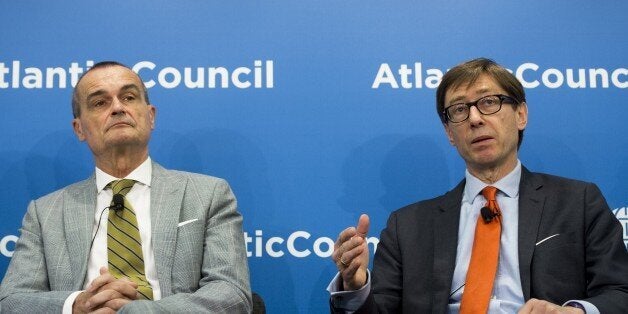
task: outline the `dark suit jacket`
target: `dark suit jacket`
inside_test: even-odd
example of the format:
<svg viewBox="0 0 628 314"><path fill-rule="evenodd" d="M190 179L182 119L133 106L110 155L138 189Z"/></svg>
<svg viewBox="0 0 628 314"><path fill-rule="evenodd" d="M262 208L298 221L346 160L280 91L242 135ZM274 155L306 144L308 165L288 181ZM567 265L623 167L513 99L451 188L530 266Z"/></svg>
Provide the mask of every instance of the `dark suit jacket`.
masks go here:
<svg viewBox="0 0 628 314"><path fill-rule="evenodd" d="M532 173L523 167L520 186L519 203L519 255L520 277L525 300L535 298L561 304L571 299L585 300L592 303L603 313L628 313L628 253L622 239L623 228L612 213L598 188L593 184L537 173ZM367 301L356 313L445 313L447 309L455 263L458 240L458 228L462 197L465 184L464 179L457 187L442 196L410 205L392 213L385 228L382 232L374 260L372 275L372 289ZM560 234L537 245L539 241L555 234Z"/></svg>

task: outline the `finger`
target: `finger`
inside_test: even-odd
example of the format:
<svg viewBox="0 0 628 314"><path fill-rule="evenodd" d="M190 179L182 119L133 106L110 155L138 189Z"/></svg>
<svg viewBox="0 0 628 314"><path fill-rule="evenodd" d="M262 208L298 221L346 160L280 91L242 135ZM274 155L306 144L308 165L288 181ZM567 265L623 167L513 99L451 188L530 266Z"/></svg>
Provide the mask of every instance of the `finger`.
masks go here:
<svg viewBox="0 0 628 314"><path fill-rule="evenodd" d="M119 298L118 299L114 299L106 302L103 306L104 307L112 309L114 311L118 311L120 308L129 303L133 301L132 300Z"/></svg>
<svg viewBox="0 0 628 314"><path fill-rule="evenodd" d="M91 293L95 292L101 288L102 286L107 284L115 280L116 280L110 273L106 272L105 274L102 274L93 280L90 285L87 289L87 291Z"/></svg>
<svg viewBox="0 0 628 314"><path fill-rule="evenodd" d="M349 282L353 281L356 275L357 271L361 269L361 263L357 260L353 259L345 268L341 271L341 275L342 275L344 281Z"/></svg>
<svg viewBox="0 0 628 314"><path fill-rule="evenodd" d="M368 233L370 224L370 220L368 215L364 214L362 214L359 219L357 227L357 235L364 238Z"/></svg>
<svg viewBox="0 0 628 314"><path fill-rule="evenodd" d="M335 243L335 250L339 247L345 242L352 238L356 234L356 230L355 227L348 227L340 233Z"/></svg>
<svg viewBox="0 0 628 314"><path fill-rule="evenodd" d="M116 311L110 308L106 307L102 307L94 311L88 312L91 314L112 314L116 313Z"/></svg>
<svg viewBox="0 0 628 314"><path fill-rule="evenodd" d="M138 287L138 283L135 282L131 280L127 277L121 277L123 278L119 278L118 280L129 284L134 288L136 288Z"/></svg>
<svg viewBox="0 0 628 314"><path fill-rule="evenodd" d="M562 308L558 305L545 300L540 300L534 299L534 301L530 302L529 302L531 306L529 310L530 313L557 313L562 312Z"/></svg>
<svg viewBox="0 0 628 314"><path fill-rule="evenodd" d="M524 314L531 313L534 308L535 304L540 300L533 298L532 298L529 300L519 309L518 314Z"/></svg>
<svg viewBox="0 0 628 314"><path fill-rule="evenodd" d="M73 307L77 307L77 311L80 312L86 312L90 305L88 301L88 300L93 294L86 291L83 291L79 293L74 302Z"/></svg>
<svg viewBox="0 0 628 314"><path fill-rule="evenodd" d="M334 244L334 250L332 254L332 259L337 265L340 261L340 256L344 253L344 249L342 249L343 243L351 239L356 233L356 231L354 227L348 227L340 233L335 243Z"/></svg>
<svg viewBox="0 0 628 314"><path fill-rule="evenodd" d="M343 271L351 264L356 260L361 263L360 255L367 249L365 245L362 245L366 243L364 238L360 237L354 237L345 243L347 247L350 247L350 249L346 249L342 254L339 253L335 258L335 262L339 271Z"/></svg>
<svg viewBox="0 0 628 314"><path fill-rule="evenodd" d="M89 309L94 309L99 308L106 305L108 302L112 302L112 306L117 305L121 306L127 303L137 299L137 290L132 288L131 288L123 293L118 290L110 289L103 290L95 294L95 295L88 299ZM122 302L122 300L126 300L129 302ZM127 283L126 288L130 287Z"/></svg>
<svg viewBox="0 0 628 314"><path fill-rule="evenodd" d="M346 249L340 257L340 260L344 262L343 265L346 266L361 255L364 251L365 247L363 244L366 242L364 238L360 237L355 237L345 243Z"/></svg>
<svg viewBox="0 0 628 314"><path fill-rule="evenodd" d="M113 299L124 297L120 293L114 290L112 290L106 289L108 290L101 291L95 294L91 297L88 300L86 304L88 304L88 309L96 309L100 307L106 302Z"/></svg>
<svg viewBox="0 0 628 314"><path fill-rule="evenodd" d="M355 237L355 236L347 239L342 243L338 246L337 246L332 254L332 257L335 263L346 264L351 261L347 260L348 256L345 256L344 259L342 258L345 253L349 251L353 250L357 247L361 246L365 242L363 237ZM354 229L355 232L355 228Z"/></svg>
<svg viewBox="0 0 628 314"><path fill-rule="evenodd" d="M131 299L135 299L138 284L131 281L125 280L120 279L102 286L100 290L96 291L98 292L106 290L111 290L116 291L127 298Z"/></svg>
<svg viewBox="0 0 628 314"><path fill-rule="evenodd" d="M108 270L108 268L104 266L103 266L99 269L100 275L104 275L109 273Z"/></svg>

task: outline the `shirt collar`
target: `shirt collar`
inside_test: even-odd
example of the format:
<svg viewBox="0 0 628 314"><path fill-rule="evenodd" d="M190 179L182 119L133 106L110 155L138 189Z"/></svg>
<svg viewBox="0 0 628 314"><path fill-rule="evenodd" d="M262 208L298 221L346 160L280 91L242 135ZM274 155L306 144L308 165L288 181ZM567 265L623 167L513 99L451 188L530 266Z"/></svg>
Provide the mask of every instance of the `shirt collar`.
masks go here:
<svg viewBox="0 0 628 314"><path fill-rule="evenodd" d="M521 164L519 160L517 160L517 164L513 170L504 177L491 185L493 186L506 195L511 198L517 197L519 192L519 186L521 175ZM466 201L472 203L474 198L488 185L470 173L467 168L465 172L466 183L463 198L463 202Z"/></svg>
<svg viewBox="0 0 628 314"><path fill-rule="evenodd" d="M117 178L106 173L97 167L96 166L95 173L96 179L97 189L99 193L112 181L122 179L131 179L136 181L142 184L150 187L151 183L152 175L152 167L151 158L149 157L128 175L124 178Z"/></svg>

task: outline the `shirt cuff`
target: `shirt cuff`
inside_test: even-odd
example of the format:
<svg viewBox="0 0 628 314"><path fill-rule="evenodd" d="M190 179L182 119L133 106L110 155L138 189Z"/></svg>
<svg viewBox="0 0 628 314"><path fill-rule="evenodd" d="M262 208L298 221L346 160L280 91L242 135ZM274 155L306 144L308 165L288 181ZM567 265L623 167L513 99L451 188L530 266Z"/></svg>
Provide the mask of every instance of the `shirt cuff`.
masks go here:
<svg viewBox="0 0 628 314"><path fill-rule="evenodd" d="M585 312L587 314L600 314L600 312L597 308L596 306L589 302L580 300L569 300L562 305L565 306L573 306L574 303L580 305Z"/></svg>
<svg viewBox="0 0 628 314"><path fill-rule="evenodd" d="M342 291L342 279L339 272L337 273L328 286L327 289L331 296L331 301L333 306L338 309L344 309L348 313L352 313L359 309L364 303L368 297L371 288L370 277L370 272L367 268L367 279L365 285L360 289L352 291Z"/></svg>
<svg viewBox="0 0 628 314"><path fill-rule="evenodd" d="M84 291L77 291L75 292L74 292L67 297L64 303L62 311L62 314L72 314L73 306L74 302L79 294Z"/></svg>

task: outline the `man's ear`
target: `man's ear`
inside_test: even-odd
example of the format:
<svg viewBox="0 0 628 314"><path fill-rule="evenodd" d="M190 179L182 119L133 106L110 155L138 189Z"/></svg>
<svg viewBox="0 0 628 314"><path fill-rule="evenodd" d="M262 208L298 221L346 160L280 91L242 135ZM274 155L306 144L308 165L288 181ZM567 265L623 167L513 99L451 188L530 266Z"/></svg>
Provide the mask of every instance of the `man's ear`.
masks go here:
<svg viewBox="0 0 628 314"><path fill-rule="evenodd" d="M524 130L527 124L528 118L528 108L526 103L524 102L523 102L517 107L516 111L517 117L517 126L519 130Z"/></svg>
<svg viewBox="0 0 628 314"><path fill-rule="evenodd" d="M150 106L149 113L149 117L151 128L151 130L154 130L155 126L156 108L156 107L151 104L148 105Z"/></svg>
<svg viewBox="0 0 628 314"><path fill-rule="evenodd" d="M76 135L80 141L84 141L85 139L85 137L84 133L82 129L82 125L79 119L80 118L74 118L72 121L73 130Z"/></svg>

